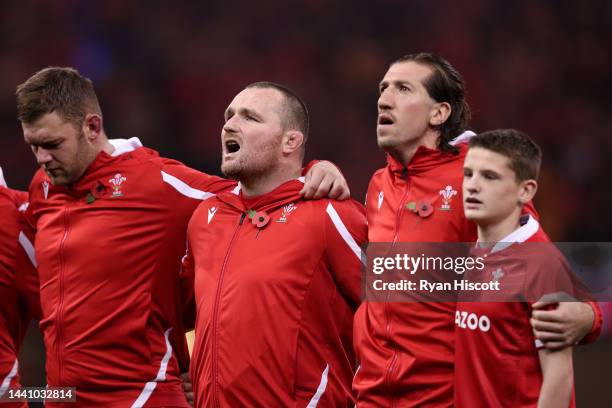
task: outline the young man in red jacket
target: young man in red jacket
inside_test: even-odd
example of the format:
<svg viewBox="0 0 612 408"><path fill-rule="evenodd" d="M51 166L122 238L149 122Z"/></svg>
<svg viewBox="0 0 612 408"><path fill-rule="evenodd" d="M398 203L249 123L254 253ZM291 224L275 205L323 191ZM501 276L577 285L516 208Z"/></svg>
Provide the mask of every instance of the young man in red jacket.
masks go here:
<svg viewBox="0 0 612 408"><path fill-rule="evenodd" d="M0 301L2 305L0 309L0 396L5 402L0 405L8 407L27 407L26 402L16 402L10 403L9 390L19 388L19 366L17 358L20 346L31 318L39 316L38 287L36 276L32 245L28 237L24 234L21 223L18 208L23 208L24 204L27 199L27 194L7 188L0 167L0 219L3 223L0 227Z"/></svg>
<svg viewBox="0 0 612 408"><path fill-rule="evenodd" d="M466 152L466 141L474 133L466 131L471 113L464 97L464 85L460 74L445 60L435 55L422 53L406 56L391 64L379 86L377 137L379 146L387 153L387 166L374 174L369 185L366 203L369 242L393 243L400 242L474 242L477 228L467 220L463 214L461 189L463 160ZM455 304L450 302L400 303L365 301L356 313L354 342L360 367L354 381L358 407L409 407L424 406L451 407L453 403L454 329ZM542 340L554 340L553 344L579 341L591 328L595 337L601 324L600 312L593 325L593 312L589 304L565 303L554 311L542 311L543 326L536 326L538 336L548 336ZM431 210L421 212L417 203Z"/></svg>
<svg viewBox="0 0 612 408"><path fill-rule="evenodd" d="M77 387L77 406L132 407L148 406L180 407L187 406L178 374L187 370L189 359L184 335L183 298L190 294L180 294L180 264L188 221L197 205L203 199L236 186L235 182L201 173L173 160L159 157L156 151L142 147L138 139L108 141L104 130L101 110L91 81L70 68L47 68L37 73L17 88L17 109L26 142L31 148L41 168L35 175L30 186L29 221L35 229L42 315L40 323L47 353L47 379L49 386Z"/></svg>
<svg viewBox="0 0 612 408"><path fill-rule="evenodd" d="M188 227L189 251L184 263L186 268L195 270L195 292L197 308L196 338L191 371L197 407L271 407L308 406L345 407L354 405L351 388L355 362L351 341L353 313L360 301L361 246L367 237L364 208L354 201L303 201L298 194L304 185L300 175L308 129L308 116L305 105L293 92L282 86L265 82L250 85L236 96L227 108L221 137L223 146L222 172L240 182L236 189L204 200L195 212Z"/></svg>
<svg viewBox="0 0 612 408"><path fill-rule="evenodd" d="M483 132L471 139L464 164L463 201L466 218L477 223L478 241L470 256L484 259L484 269L466 272L465 278L473 282L497 282L498 291L460 292L455 319L455 408L499 407L518 408L575 406L572 398L573 388L572 346L557 350L548 350L535 338L529 321L534 303L544 295L561 291L575 295L579 289L574 287L567 262L551 242L534 217L523 213L523 207L535 197L542 153L539 147L524 133L511 129Z"/></svg>

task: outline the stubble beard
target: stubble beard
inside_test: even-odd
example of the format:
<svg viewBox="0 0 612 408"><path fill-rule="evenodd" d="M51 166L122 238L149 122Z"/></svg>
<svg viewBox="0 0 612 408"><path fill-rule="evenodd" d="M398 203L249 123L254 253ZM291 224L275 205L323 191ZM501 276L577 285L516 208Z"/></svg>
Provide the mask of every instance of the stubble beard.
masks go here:
<svg viewBox="0 0 612 408"><path fill-rule="evenodd" d="M242 182L245 185L266 177L270 175L273 170L277 167L278 159L275 153L276 145L269 145L259 152L258 157L254 157L250 153L235 159L230 162L222 163L221 170L224 175L228 178Z"/></svg>

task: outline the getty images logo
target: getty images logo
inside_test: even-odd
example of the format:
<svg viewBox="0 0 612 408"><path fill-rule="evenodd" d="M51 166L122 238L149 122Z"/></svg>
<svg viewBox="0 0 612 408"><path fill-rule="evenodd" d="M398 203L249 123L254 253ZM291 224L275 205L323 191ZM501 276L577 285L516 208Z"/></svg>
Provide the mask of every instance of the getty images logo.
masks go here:
<svg viewBox="0 0 612 408"><path fill-rule="evenodd" d="M486 315L478 316L477 314L464 311L457 310L455 316L455 324L459 327L463 329L467 329L474 330L478 329L483 332L488 332L491 326L490 319Z"/></svg>

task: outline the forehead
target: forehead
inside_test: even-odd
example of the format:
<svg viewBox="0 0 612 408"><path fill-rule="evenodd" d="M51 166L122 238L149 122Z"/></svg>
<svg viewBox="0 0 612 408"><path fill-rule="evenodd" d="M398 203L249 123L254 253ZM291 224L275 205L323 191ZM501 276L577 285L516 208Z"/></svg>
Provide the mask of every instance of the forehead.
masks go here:
<svg viewBox="0 0 612 408"><path fill-rule="evenodd" d="M495 152L491 150L480 147L474 147L469 149L466 155L464 165L465 167L469 167L475 169L487 169L499 172L506 171L511 171L510 164L510 159L506 156L500 153Z"/></svg>
<svg viewBox="0 0 612 408"><path fill-rule="evenodd" d="M228 107L228 110L232 110L237 111L241 109L247 109L252 110L261 114L279 113L282 102L282 95L278 90L267 88L247 88L236 95Z"/></svg>
<svg viewBox="0 0 612 408"><path fill-rule="evenodd" d="M412 61L405 61L403 62L395 63L389 68L382 81L392 82L399 81L407 81L415 83L422 83L434 70L428 66Z"/></svg>
<svg viewBox="0 0 612 408"><path fill-rule="evenodd" d="M71 135L76 134L76 130L72 124L64 120L56 113L54 112L45 114L32 123L22 123L22 127L25 139L28 143L43 141L50 139L64 137L68 137Z"/></svg>

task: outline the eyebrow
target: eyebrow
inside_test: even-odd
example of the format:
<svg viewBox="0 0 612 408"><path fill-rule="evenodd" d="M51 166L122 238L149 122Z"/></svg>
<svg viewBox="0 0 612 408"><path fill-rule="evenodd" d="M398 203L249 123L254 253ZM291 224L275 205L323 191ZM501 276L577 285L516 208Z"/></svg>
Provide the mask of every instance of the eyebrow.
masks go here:
<svg viewBox="0 0 612 408"><path fill-rule="evenodd" d="M62 141L62 140L61 136L41 136L43 137L33 139L32 141L29 137L26 142L31 145L37 145L52 144L57 143Z"/></svg>
<svg viewBox="0 0 612 408"><path fill-rule="evenodd" d="M403 85L408 85L412 87L414 87L414 84L411 82L407 80L400 80L384 81L384 80L379 83L379 89L383 86L396 85L394 86Z"/></svg>
<svg viewBox="0 0 612 408"><path fill-rule="evenodd" d="M240 108L239 110L238 108L238 113L244 116L253 116L259 119L261 119L262 118L260 114L253 110L249 108ZM234 109L228 107L224 113L224 117L227 118L230 116L232 116L236 113Z"/></svg>

